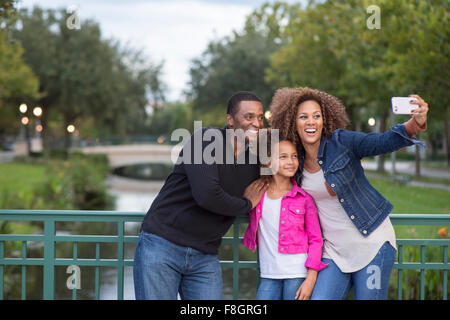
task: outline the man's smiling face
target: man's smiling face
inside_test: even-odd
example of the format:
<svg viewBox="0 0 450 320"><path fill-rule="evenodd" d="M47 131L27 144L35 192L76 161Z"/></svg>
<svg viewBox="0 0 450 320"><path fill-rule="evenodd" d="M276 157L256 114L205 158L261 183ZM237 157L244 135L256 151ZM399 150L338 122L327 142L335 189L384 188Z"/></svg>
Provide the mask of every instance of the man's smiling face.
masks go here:
<svg viewBox="0 0 450 320"><path fill-rule="evenodd" d="M241 101L239 105L239 109L234 116L229 114L227 116L227 120L229 128L236 129L242 129L246 133L246 137L252 140L256 140L257 138L259 129L263 128L263 107L261 102L255 101Z"/></svg>

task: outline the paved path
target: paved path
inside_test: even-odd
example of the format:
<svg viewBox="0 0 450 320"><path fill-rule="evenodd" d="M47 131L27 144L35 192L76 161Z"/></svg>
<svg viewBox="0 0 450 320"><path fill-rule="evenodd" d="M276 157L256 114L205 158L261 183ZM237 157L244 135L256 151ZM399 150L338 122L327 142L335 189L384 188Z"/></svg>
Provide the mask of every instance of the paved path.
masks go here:
<svg viewBox="0 0 450 320"><path fill-rule="evenodd" d="M450 168L435 168L425 167L421 166L421 175L425 177L440 178L450 179ZM415 161L396 161L395 169L397 173L415 174ZM362 163L364 169L376 170L377 165L375 161L367 161L363 160ZM385 170L390 172L391 168L391 161L387 160L385 162Z"/></svg>
<svg viewBox="0 0 450 320"><path fill-rule="evenodd" d="M450 169L446 168L439 168L421 167L421 175L425 177L438 178L442 178L450 180ZM399 162L397 160L396 165L396 173L410 174L415 175L415 163L403 161ZM406 183L411 186L423 187L428 188L435 188L450 191L450 185L436 183L416 181L410 181ZM376 161L363 161L362 164L364 169L372 170L376 170L377 166ZM379 175L375 172L366 172L367 176L377 177L386 179L386 177ZM392 166L391 161L385 161L385 170L390 172Z"/></svg>
<svg viewBox="0 0 450 320"><path fill-rule="evenodd" d="M0 163L5 162L10 162L14 160L15 155L14 151L0 151Z"/></svg>

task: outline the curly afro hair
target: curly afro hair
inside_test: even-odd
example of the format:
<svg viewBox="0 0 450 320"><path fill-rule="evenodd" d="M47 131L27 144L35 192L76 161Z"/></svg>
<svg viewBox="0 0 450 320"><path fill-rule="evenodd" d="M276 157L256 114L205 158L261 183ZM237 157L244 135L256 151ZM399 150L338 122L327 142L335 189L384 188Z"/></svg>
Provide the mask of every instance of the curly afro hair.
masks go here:
<svg viewBox="0 0 450 320"><path fill-rule="evenodd" d="M345 107L339 99L327 93L314 89L304 87L302 88L281 88L276 91L271 103L270 108L272 115L270 123L273 129L279 129L279 136L280 140L289 140L295 143L298 149L301 149L301 142L297 132L296 122L298 107L303 101L313 100L317 102L320 106L323 118L323 135L330 137L333 131L339 128L345 129L349 122L345 111Z"/></svg>

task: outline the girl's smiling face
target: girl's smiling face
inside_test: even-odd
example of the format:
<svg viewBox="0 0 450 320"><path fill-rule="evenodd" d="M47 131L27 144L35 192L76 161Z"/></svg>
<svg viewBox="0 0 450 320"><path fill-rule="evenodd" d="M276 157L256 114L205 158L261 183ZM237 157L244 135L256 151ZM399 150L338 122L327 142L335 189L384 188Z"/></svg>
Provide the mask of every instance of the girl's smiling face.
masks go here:
<svg viewBox="0 0 450 320"><path fill-rule="evenodd" d="M308 100L301 103L298 107L296 122L297 132L301 140L301 142L304 146L319 143L322 135L323 127L323 118L320 106L316 101L312 100Z"/></svg>
<svg viewBox="0 0 450 320"><path fill-rule="evenodd" d="M275 174L280 176L287 177L293 177L298 169L299 164L297 151L295 146L292 142L285 140L281 140L276 147L278 147L278 154L274 153L271 162L275 164L276 163L278 164L278 168L277 168L276 164L274 167L278 169L277 172Z"/></svg>

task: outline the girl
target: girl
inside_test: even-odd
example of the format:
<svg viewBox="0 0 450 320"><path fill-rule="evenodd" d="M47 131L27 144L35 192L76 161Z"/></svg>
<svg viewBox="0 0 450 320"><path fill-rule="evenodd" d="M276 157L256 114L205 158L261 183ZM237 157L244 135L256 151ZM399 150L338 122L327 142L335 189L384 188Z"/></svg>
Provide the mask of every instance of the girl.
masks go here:
<svg viewBox="0 0 450 320"><path fill-rule="evenodd" d="M405 123L394 126L388 132L368 134L344 130L348 122L343 104L335 97L321 91L308 88L285 88L277 90L271 104L272 118L272 128L279 129L280 138L293 140L301 149L299 169L295 177L298 184L313 197L318 208L320 222L324 238L323 262L328 264L327 268L319 274L311 299L344 299L353 286L355 299L387 299L389 279L396 255L396 241L393 227L388 216L394 206L375 190L365 176L361 163L363 157L388 153L413 144L424 145L414 137L418 132L426 129L428 104L417 95L410 95L417 99L410 102L419 106L413 111L412 118Z"/></svg>
<svg viewBox="0 0 450 320"><path fill-rule="evenodd" d="M292 178L297 170L299 165L296 147L292 142L285 140L278 143L272 147L278 148L278 152L274 152L269 144L267 148L270 159L269 167L279 169L267 178L268 188L258 205L250 212L250 221L244 237L243 244L253 251L259 246L259 256L261 281L257 293L256 300L291 300L295 299L306 300L310 297L315 283L318 271L326 266L321 260L323 242L316 208L311 196L301 189Z"/></svg>

